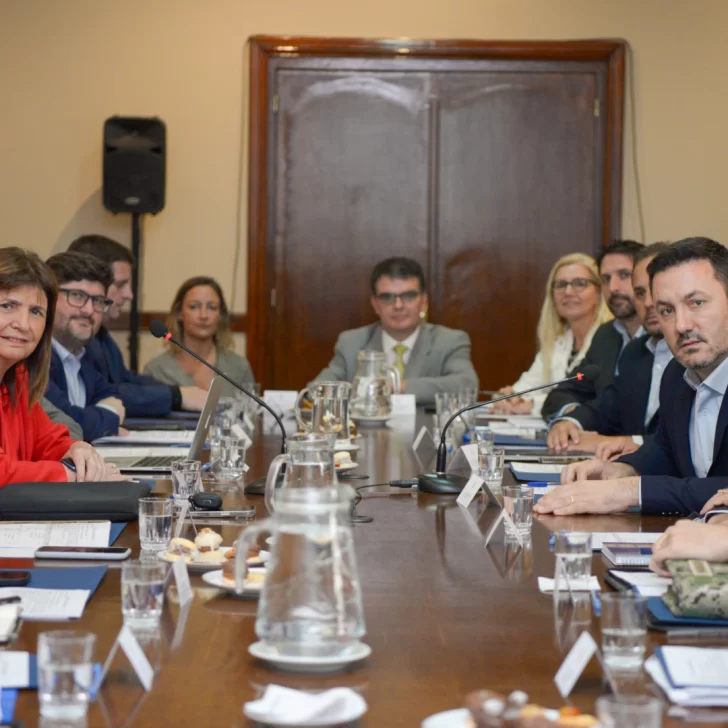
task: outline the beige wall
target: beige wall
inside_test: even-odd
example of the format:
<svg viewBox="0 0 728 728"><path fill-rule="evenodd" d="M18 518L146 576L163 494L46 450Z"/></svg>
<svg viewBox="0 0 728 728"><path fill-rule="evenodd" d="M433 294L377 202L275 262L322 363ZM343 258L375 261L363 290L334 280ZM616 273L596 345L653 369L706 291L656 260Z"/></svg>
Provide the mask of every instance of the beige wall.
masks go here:
<svg viewBox="0 0 728 728"><path fill-rule="evenodd" d="M540 39L624 38L633 44L638 152L647 240L706 234L728 243L728 215L723 180L728 161L725 129L728 107L726 87L728 7L727 0L373 0L356 4L339 0L83 0L0 0L0 245L26 245L45 255L62 249L78 234L98 230L129 241L129 216L114 217L103 210L100 197L102 121L110 115L160 115L168 126L168 181L166 210L145 222L142 307L147 310L166 309L180 280L203 272L217 277L230 297L236 280L233 310L245 312L245 177L242 149L246 108L246 38L256 34L433 38ZM628 106L624 191L624 236L639 237L632 155L630 110ZM155 352L156 342L143 343L144 358ZM232 266L237 245L242 251L237 269Z"/></svg>

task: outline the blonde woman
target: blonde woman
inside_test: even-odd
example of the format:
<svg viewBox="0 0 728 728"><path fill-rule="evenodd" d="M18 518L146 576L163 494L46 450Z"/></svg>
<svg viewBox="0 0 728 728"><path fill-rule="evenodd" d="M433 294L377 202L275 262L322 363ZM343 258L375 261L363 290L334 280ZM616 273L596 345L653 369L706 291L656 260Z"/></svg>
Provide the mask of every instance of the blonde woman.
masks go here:
<svg viewBox="0 0 728 728"><path fill-rule="evenodd" d="M201 276L189 279L182 284L175 297L167 323L171 333L195 353L215 365L233 379L243 384L255 382L249 361L234 352L228 308L219 284L213 278ZM195 386L207 390L214 375L212 371L178 347L168 343L168 351L152 359L145 367L144 373L163 383L182 387ZM224 396L232 396L236 391L228 382L223 387Z"/></svg>
<svg viewBox="0 0 728 728"><path fill-rule="evenodd" d="M561 257L551 270L546 287L546 295L540 316L537 331L539 350L531 366L512 386L504 387L501 391L506 394L527 389L564 378L584 358L596 329L613 317L601 295L601 285L598 268L593 258L585 253L574 253ZM531 414L538 417L549 390L545 389L522 398L514 398L493 406L495 411L513 414Z"/></svg>

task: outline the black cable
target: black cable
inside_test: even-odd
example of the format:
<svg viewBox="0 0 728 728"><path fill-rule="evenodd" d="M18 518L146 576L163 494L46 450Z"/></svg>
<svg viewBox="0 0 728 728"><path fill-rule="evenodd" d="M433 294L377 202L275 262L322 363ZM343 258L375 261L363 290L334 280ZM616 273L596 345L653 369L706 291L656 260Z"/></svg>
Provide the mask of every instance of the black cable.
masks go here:
<svg viewBox="0 0 728 728"><path fill-rule="evenodd" d="M352 501L351 512L351 519L352 523L371 523L374 519L369 516L363 516L356 513L356 508L363 498L359 491L368 488L384 486L404 488L410 488L418 484L418 479L412 479L406 480L396 480L380 483L362 485L355 488L355 497Z"/></svg>

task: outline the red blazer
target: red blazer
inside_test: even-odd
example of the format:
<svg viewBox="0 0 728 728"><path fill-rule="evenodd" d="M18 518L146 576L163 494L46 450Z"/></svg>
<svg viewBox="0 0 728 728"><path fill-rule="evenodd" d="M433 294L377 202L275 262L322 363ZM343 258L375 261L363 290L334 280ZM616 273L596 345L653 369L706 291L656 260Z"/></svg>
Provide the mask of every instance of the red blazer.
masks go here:
<svg viewBox="0 0 728 728"><path fill-rule="evenodd" d="M66 426L58 424L53 424L38 402L28 408L28 377L24 369L19 368L16 381L16 405L12 405L8 388L5 383L0 384L0 487L15 482L67 482L66 470L60 461L74 442Z"/></svg>

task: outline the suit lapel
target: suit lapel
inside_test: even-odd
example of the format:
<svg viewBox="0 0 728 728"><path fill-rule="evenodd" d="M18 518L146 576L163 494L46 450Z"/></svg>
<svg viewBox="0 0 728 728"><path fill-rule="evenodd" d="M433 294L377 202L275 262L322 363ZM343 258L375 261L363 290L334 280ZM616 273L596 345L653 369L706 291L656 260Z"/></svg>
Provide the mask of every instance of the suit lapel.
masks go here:
<svg viewBox="0 0 728 728"><path fill-rule="evenodd" d="M711 472L719 459L719 454L721 450L726 432L726 428L728 425L728 397L724 396L723 399L720 410L717 423L714 445L713 460L711 467Z"/></svg>
<svg viewBox="0 0 728 728"><path fill-rule="evenodd" d="M423 323L421 327L420 333L414 346L405 369L405 379L421 377L426 365L432 346L432 328L430 324Z"/></svg>
<svg viewBox="0 0 728 728"><path fill-rule="evenodd" d="M697 393L681 378L680 388L675 399L675 405L674 420L677 431L678 441L673 449L681 473L686 473L695 477L695 472L692 460L690 444L691 436L690 430L691 410Z"/></svg>
<svg viewBox="0 0 728 728"><path fill-rule="evenodd" d="M633 375L634 379L634 392L637 394L636 409L639 414L640 424L644 424L644 419L648 404L651 386L653 362L654 362L654 356L645 345L643 351L643 356L635 370ZM653 418L653 420L657 417L657 413Z"/></svg>
<svg viewBox="0 0 728 728"><path fill-rule="evenodd" d="M50 376L52 380L54 380L61 390L68 396L68 385L64 369L59 354L52 348L51 359Z"/></svg>
<svg viewBox="0 0 728 728"><path fill-rule="evenodd" d="M368 341L365 348L369 350L383 352L383 347L382 330L380 324L374 324Z"/></svg>

